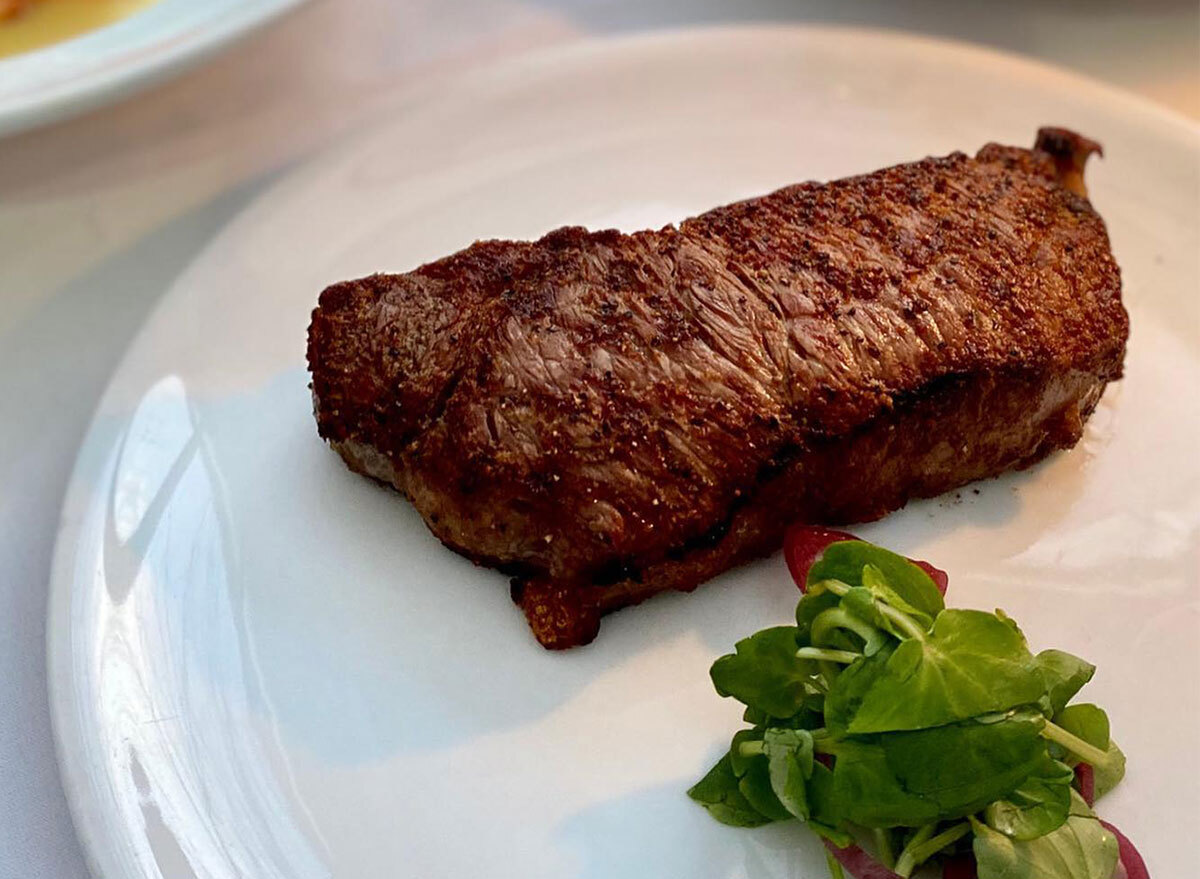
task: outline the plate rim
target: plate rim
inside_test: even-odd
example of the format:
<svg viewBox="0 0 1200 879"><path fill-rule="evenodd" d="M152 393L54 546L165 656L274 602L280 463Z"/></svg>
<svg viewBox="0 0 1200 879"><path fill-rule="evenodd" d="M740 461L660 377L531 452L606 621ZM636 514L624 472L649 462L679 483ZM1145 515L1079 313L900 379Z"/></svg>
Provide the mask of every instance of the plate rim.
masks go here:
<svg viewBox="0 0 1200 879"><path fill-rule="evenodd" d="M452 88L468 85L478 77L502 76L584 55L613 57L627 51L686 41L830 38L865 38L952 54L1029 75L1051 77L1063 88L1085 90L1118 106L1116 114L1137 114L1162 126L1200 156L1200 121L1125 89L1041 60L972 43L901 30L833 24L761 24L670 27L624 34L580 38L427 75L401 89L384 115L347 132L262 190L201 247L149 311L112 370L81 437L61 505L48 583L45 633L47 680L52 733L59 773L74 828L91 873L99 879L126 879L133 874L105 875L98 868L104 828L92 813L99 802L86 796L90 780L87 761L80 759L88 741L73 716L74 697L82 692L73 671L71 604L78 581L75 570L82 531L83 511L92 495L84 473L119 450L130 418L122 418L119 431L100 422L140 340L168 307L174 286L193 272L204 257L263 203L276 197L278 192L377 134L391 123L409 102L427 99ZM306 0L276 0L291 7Z"/></svg>
<svg viewBox="0 0 1200 879"><path fill-rule="evenodd" d="M214 17L180 35L164 32L151 35L150 39L134 42L74 67L68 75L47 76L35 81L28 90L10 95L0 94L0 137L20 133L124 98L197 64L268 23L305 4L309 0L251 0L219 17ZM62 44L56 44L0 60L0 70L37 66L41 53ZM99 29L62 41L68 43L91 38L101 31L116 27L153 9L149 7Z"/></svg>

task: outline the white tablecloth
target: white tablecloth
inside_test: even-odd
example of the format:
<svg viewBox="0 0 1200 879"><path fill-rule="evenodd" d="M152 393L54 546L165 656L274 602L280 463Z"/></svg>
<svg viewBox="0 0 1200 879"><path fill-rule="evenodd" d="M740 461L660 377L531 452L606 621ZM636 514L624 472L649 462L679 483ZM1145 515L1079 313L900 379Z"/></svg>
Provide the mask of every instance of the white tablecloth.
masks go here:
<svg viewBox="0 0 1200 879"><path fill-rule="evenodd" d="M737 0L320 0L215 59L207 66L122 104L0 143L0 879L83 879L87 875L58 777L49 724L44 655L46 585L61 498L81 435L108 375L158 297L222 225L284 169L390 108L414 78L539 46L637 29L729 21L827 21L906 29L979 42L1041 58L1132 89L1194 118L1200 116L1200 7L1194 0L965 3L958 1Z"/></svg>

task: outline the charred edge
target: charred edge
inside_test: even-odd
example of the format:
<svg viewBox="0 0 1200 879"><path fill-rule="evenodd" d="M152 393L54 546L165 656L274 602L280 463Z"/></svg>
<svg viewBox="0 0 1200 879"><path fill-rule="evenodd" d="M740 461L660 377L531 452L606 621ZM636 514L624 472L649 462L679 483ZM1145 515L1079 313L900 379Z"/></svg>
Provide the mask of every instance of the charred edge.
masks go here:
<svg viewBox="0 0 1200 879"><path fill-rule="evenodd" d="M756 490L742 494L730 504L728 514L704 532L669 548L664 552L662 560L674 563L686 562L693 554L717 549L732 530L741 509L749 504L761 489L766 488L803 454L830 442L846 442L844 434L831 437L815 438L812 448L796 443L784 443L770 459L763 463L755 475ZM931 398L935 399L949 394L969 381L969 375L949 374L934 379L919 389L895 395L891 409L898 411L908 409ZM622 572L622 577L610 581L597 579L600 574L594 575L592 582L598 586L610 586L632 582L643 583L644 573L630 565L626 569L624 560L614 560L598 570L615 573ZM865 521L885 515L890 507L872 516L843 519L834 514L827 524L845 524L856 521ZM854 433L872 429L874 417L857 428Z"/></svg>
<svg viewBox="0 0 1200 879"><path fill-rule="evenodd" d="M1084 168L1088 158L1093 153L1103 156L1103 151L1101 145L1068 129L1055 127L1042 127L1038 132L1034 148L1051 156L1055 162L1059 182L1068 190L1083 198L1087 198L1087 190L1083 179Z"/></svg>
<svg viewBox="0 0 1200 879"><path fill-rule="evenodd" d="M601 611L591 590L581 590L540 578L523 582L519 602L534 636L544 648L554 650L565 649L590 643L599 631Z"/></svg>
<svg viewBox="0 0 1200 879"><path fill-rule="evenodd" d="M486 560L478 563L493 567L503 575L518 579L528 579L544 573L540 568L527 562L519 560L501 561Z"/></svg>
<svg viewBox="0 0 1200 879"><path fill-rule="evenodd" d="M892 398L892 409L898 412L907 410L926 400L949 396L962 388L971 381L972 376L962 373L948 373L929 380L919 388L897 392ZM861 428L868 428L875 419L869 419Z"/></svg>
<svg viewBox="0 0 1200 879"><path fill-rule="evenodd" d="M624 582L642 583L642 572L631 558L616 558L605 563L595 570L590 577L591 584L598 587L609 587Z"/></svg>
<svg viewBox="0 0 1200 879"><path fill-rule="evenodd" d="M693 553L706 551L718 548L731 531L738 512L749 503L751 496L744 495L732 501L728 515L702 533L666 550L663 555L666 561L677 562L684 561ZM594 570L588 580L595 587L605 588L627 583L642 583L644 579L642 570L632 558L613 558ZM768 461L761 466L755 477L756 486L767 485L786 468L801 452L800 445L790 444L783 447Z"/></svg>
<svg viewBox="0 0 1200 879"><path fill-rule="evenodd" d="M671 561L681 561L694 552L709 550L718 546L728 534L732 527L736 512L744 505L744 500L739 499L733 506L728 515L704 532L681 543L667 550L664 556Z"/></svg>
<svg viewBox="0 0 1200 879"><path fill-rule="evenodd" d="M770 458L761 464L755 475L755 484L760 487L768 484L785 471L802 453L803 447L797 443L786 443L779 448Z"/></svg>
<svg viewBox="0 0 1200 879"><path fill-rule="evenodd" d="M514 604L521 605L526 583L527 581L520 577L513 577L510 581L510 597Z"/></svg>

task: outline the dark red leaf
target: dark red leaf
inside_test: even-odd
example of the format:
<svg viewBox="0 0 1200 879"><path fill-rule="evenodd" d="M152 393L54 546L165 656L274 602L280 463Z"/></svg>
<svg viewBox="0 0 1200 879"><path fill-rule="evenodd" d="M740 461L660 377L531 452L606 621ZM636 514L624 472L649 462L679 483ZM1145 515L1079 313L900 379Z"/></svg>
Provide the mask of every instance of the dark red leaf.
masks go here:
<svg viewBox="0 0 1200 879"><path fill-rule="evenodd" d="M854 844L841 849L829 840L823 840L827 848L846 871L855 879L902 879L898 875L875 860L865 850Z"/></svg>
<svg viewBox="0 0 1200 879"><path fill-rule="evenodd" d="M1123 833L1110 823L1101 820L1101 824L1116 836L1119 845L1120 861L1125 868L1129 879L1150 879L1150 875L1143 859L1133 844Z"/></svg>
<svg viewBox="0 0 1200 879"><path fill-rule="evenodd" d="M829 545L836 542L859 539L854 535L846 532L808 525L792 525L786 533L784 543L784 555L791 575L802 592L805 590L808 571Z"/></svg>
<svg viewBox="0 0 1200 879"><path fill-rule="evenodd" d="M915 564L926 572L934 582L939 592L944 596L948 588L948 576L946 572L923 560L909 559Z"/></svg>
<svg viewBox="0 0 1200 879"><path fill-rule="evenodd" d="M1094 769L1091 764L1081 762L1074 767L1076 788L1089 807L1093 806L1095 798L1094 789Z"/></svg>
<svg viewBox="0 0 1200 879"><path fill-rule="evenodd" d="M805 590L808 571L830 544L847 540L858 540L859 538L848 532L810 525L793 525L787 531L784 542L784 553L786 562L793 579L802 592ZM909 559L915 564L923 569L931 578L940 592L945 595L948 585L948 576L945 572L922 560Z"/></svg>

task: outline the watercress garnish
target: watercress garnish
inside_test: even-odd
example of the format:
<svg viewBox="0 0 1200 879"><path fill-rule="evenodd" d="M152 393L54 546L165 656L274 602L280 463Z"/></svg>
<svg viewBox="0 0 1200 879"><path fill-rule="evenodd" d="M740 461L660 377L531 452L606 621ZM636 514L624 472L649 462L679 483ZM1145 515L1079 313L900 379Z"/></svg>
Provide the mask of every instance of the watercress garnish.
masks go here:
<svg viewBox="0 0 1200 879"><path fill-rule="evenodd" d="M723 696L731 696L749 707L772 717L790 717L805 707L806 699L814 694L816 663L797 659L797 628L790 626L782 626L763 630L735 644L736 653L720 657L709 672L717 692Z"/></svg>
<svg viewBox="0 0 1200 879"><path fill-rule="evenodd" d="M929 728L1021 705L1031 705L1045 694L1044 682L1020 632L993 614L972 610L951 609L939 613L931 631L912 634L899 643L884 662L870 661L853 663L833 683L826 701L826 720L831 730L852 734Z"/></svg>
<svg viewBox="0 0 1200 879"><path fill-rule="evenodd" d="M751 805L739 788L739 780L732 768L730 756L726 753L701 780L687 792L690 797L705 807L714 818L724 824L743 827L755 827L770 823L773 819L765 816Z"/></svg>
<svg viewBox="0 0 1200 879"><path fill-rule="evenodd" d="M1015 839L972 817L971 825L974 832L973 847L980 879L1112 879L1118 860L1118 846L1116 837L1104 827L1075 791L1070 791L1070 811L1065 821L1054 830L1031 839Z"/></svg>
<svg viewBox="0 0 1200 879"><path fill-rule="evenodd" d="M1112 788L1124 774L1124 756L1111 739L1107 715L1095 705L1070 702L1095 673L1092 664L1057 649L1032 654L1017 624L1001 611L949 609L927 571L900 555L859 540L840 540L829 544L804 573L795 626L770 627L736 643L735 652L717 659L710 672L717 692L744 703L747 728L734 735L729 751L688 793L722 823L748 827L789 819L805 823L838 850L858 852L829 860L838 869L867 857L855 840L870 837L880 862L903 878L942 853L974 851L979 879L1112 879L1117 843L1072 787L1077 763L1092 765L1097 794Z"/></svg>

